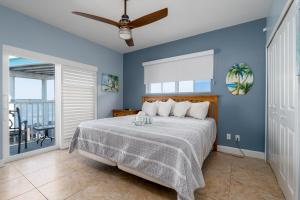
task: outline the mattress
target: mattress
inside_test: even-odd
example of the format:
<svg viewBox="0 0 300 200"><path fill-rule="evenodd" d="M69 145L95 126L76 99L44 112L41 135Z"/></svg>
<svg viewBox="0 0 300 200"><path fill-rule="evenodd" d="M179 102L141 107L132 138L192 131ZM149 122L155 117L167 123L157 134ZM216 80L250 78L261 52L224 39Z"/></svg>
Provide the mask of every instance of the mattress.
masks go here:
<svg viewBox="0 0 300 200"><path fill-rule="evenodd" d="M70 147L70 152L79 149L82 153L91 158L91 155L95 155L95 158L102 158L97 161L112 165L118 165L120 169L168 187L175 189L178 194L178 199L194 199L194 190L205 186L205 184L201 168L204 161L211 150L216 137L216 125L213 119L200 120L192 118L162 117L154 117L152 125L136 126L133 123L135 116L124 116L126 117L109 118L84 122L79 125L73 137Z"/></svg>

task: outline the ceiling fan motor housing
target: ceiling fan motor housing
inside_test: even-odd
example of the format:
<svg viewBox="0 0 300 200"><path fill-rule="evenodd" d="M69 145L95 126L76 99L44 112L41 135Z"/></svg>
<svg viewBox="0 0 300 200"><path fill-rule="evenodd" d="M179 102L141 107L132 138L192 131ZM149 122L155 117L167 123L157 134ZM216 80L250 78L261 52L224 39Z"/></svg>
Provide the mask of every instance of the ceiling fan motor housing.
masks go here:
<svg viewBox="0 0 300 200"><path fill-rule="evenodd" d="M122 15L122 19L127 20L129 20L129 16L127 14L123 14L125 15Z"/></svg>
<svg viewBox="0 0 300 200"><path fill-rule="evenodd" d="M123 15L120 21L119 20L120 26L121 27L127 27L127 24L130 22L129 17L128 15Z"/></svg>

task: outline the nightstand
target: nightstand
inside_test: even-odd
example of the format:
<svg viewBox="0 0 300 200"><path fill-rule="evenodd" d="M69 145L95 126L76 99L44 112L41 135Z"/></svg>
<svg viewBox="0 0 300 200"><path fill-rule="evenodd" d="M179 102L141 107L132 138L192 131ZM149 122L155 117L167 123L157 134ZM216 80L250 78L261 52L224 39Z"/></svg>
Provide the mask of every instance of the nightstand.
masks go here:
<svg viewBox="0 0 300 200"><path fill-rule="evenodd" d="M134 115L138 113L139 111L140 110L130 109L119 109L117 110L113 110L112 113L113 117L117 117L130 115Z"/></svg>

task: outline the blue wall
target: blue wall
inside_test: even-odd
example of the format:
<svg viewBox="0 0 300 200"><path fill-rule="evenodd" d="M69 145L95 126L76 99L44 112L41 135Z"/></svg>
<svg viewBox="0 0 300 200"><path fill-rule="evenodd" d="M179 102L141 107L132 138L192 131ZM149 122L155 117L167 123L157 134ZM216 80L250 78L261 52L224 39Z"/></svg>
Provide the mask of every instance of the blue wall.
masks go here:
<svg viewBox="0 0 300 200"><path fill-rule="evenodd" d="M234 142L225 140L225 136L227 132L241 134L241 144L242 148L264 152L265 136L264 132L265 126L265 50L266 37L262 30L266 24L266 19L262 19L215 31L168 43L129 53L124 55L124 107L129 108L141 108L141 97L145 94L143 62L211 49L215 49L215 75L215 84L212 89L213 93L220 95L219 108L219 122L218 129L219 139L218 143L221 145L231 146L235 146ZM225 85L225 81L226 73L233 64L245 62L253 69L255 81L255 84L251 91L245 96L234 96L229 93Z"/></svg>
<svg viewBox="0 0 300 200"><path fill-rule="evenodd" d="M96 66L99 68L98 77L98 82L100 82L101 72L114 74L119 76L121 83L123 82L123 55L102 46L95 44L54 27L41 22L4 7L0 6L0 70L2 74L2 45L8 45L29 50L34 51L83 63ZM103 117L110 116L112 108L122 108L123 104L123 89L121 84L120 92L118 93L103 93L98 89L98 117ZM0 159L2 154L2 123L0 123ZM1 74L0 79L0 92L2 95L2 76ZM1 111L2 109L2 98L0 98ZM0 122L2 122L2 115L0 115Z"/></svg>
<svg viewBox="0 0 300 200"><path fill-rule="evenodd" d="M290 0L273 0L270 13L268 18L267 19L267 29L268 27L267 35L267 39L269 39L270 38L274 28L277 22L278 21L282 11L283 11L283 9L288 2L290 2Z"/></svg>

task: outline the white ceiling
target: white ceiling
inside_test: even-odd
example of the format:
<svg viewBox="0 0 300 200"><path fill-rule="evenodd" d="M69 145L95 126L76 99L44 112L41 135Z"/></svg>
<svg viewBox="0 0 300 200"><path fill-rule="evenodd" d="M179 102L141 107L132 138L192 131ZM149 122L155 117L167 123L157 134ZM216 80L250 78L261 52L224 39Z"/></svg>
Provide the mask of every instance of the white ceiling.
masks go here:
<svg viewBox="0 0 300 200"><path fill-rule="evenodd" d="M112 26L73 15L70 11L81 11L112 19L118 21L123 13L123 0L20 0L0 0L0 4L62 29L66 31L74 34L122 53L128 52L179 39L218 29L246 22L265 17L269 14L269 10L272 0L129 0L128 5L128 13L131 20L165 7L169 7L169 16L162 20L153 24L133 30L133 35L135 43L135 47L129 49L123 40L119 39L117 28Z"/></svg>

